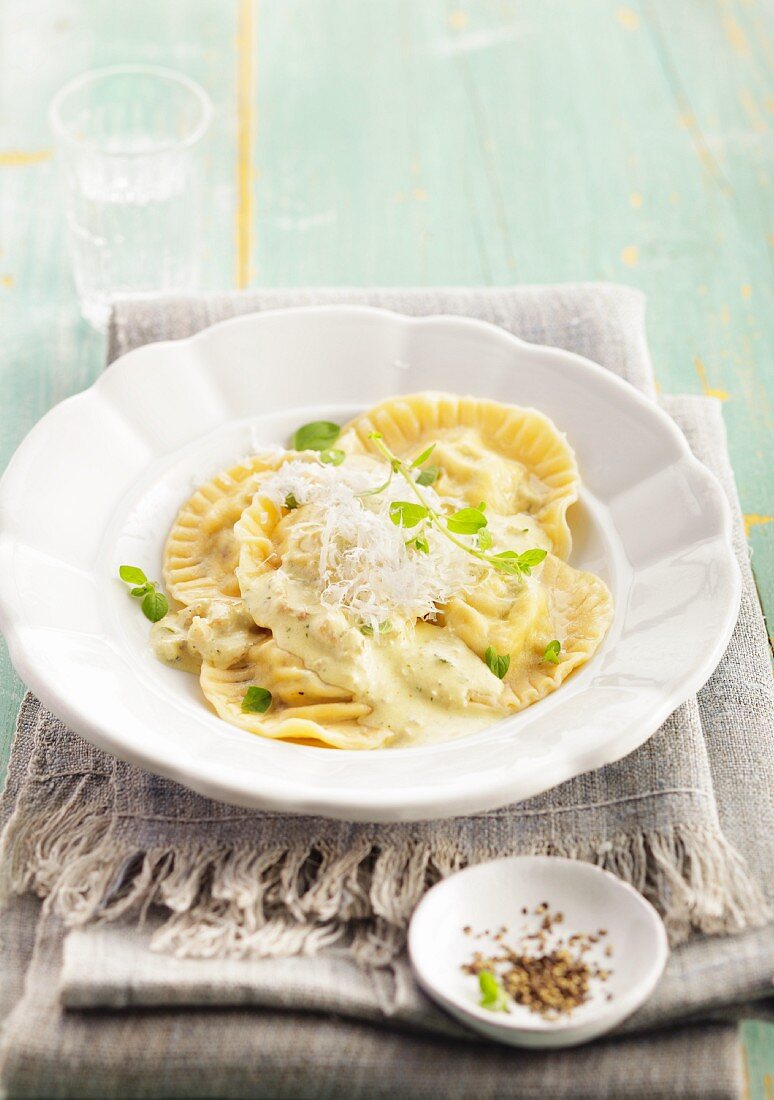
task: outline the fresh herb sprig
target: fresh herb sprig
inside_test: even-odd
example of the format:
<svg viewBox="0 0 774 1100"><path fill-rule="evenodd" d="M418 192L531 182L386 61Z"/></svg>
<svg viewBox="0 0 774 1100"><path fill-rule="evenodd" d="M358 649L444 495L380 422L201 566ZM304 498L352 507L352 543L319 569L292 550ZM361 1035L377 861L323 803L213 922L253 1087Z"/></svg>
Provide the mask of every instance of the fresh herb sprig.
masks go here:
<svg viewBox="0 0 774 1100"><path fill-rule="evenodd" d="M508 997L499 980L491 971L481 970L478 975L479 985L481 995L479 1003L482 1008L495 1012L501 1011L506 1013L510 1011Z"/></svg>
<svg viewBox="0 0 774 1100"><path fill-rule="evenodd" d="M241 705L241 710L245 713L264 713L269 709L272 704L273 698L272 693L267 689L257 686L250 686L247 690L243 698Z"/></svg>
<svg viewBox="0 0 774 1100"><path fill-rule="evenodd" d="M485 662L493 674L502 680L507 673L510 663L510 655L506 654L502 655L498 654L493 646L488 646L484 655Z"/></svg>
<svg viewBox="0 0 774 1100"><path fill-rule="evenodd" d="M343 462L346 456L343 450L335 448L328 448L320 451L320 459L323 464L337 466Z"/></svg>
<svg viewBox="0 0 774 1100"><path fill-rule="evenodd" d="M339 437L341 429L338 424L328 421L315 421L301 426L297 429L292 438L293 448L298 451L309 450L324 452L328 451Z"/></svg>
<svg viewBox="0 0 774 1100"><path fill-rule="evenodd" d="M408 465L398 458L385 443L381 433L374 431L368 437L379 452L390 464L390 474L386 483L362 495L375 495L386 490L396 472L406 481L419 503L404 501L391 501L389 515L395 525L410 529L426 521L459 548L501 573L521 578L531 573L532 568L542 562L548 552L543 548L533 548L520 553L511 550L495 553L487 553L492 544L491 533L485 530L488 522L485 513L486 505L483 501L475 508L464 508L448 516L434 509L421 489L421 483L411 472L430 456L435 445L430 446ZM407 543L425 553L426 541L420 532ZM477 535L478 546L472 546L460 540L456 535ZM422 543L417 546L417 539L422 539Z"/></svg>
<svg viewBox="0 0 774 1100"><path fill-rule="evenodd" d="M557 664L559 661L559 657L561 649L561 643L556 638L548 643L544 652L542 660L545 662L552 664Z"/></svg>
<svg viewBox="0 0 774 1100"><path fill-rule="evenodd" d="M129 595L141 601L141 609L146 618L155 623L164 618L169 610L168 600L165 595L157 590L157 583L149 581L144 572L139 567L124 565L119 567L119 576L127 584L131 586Z"/></svg>
<svg viewBox="0 0 774 1100"><path fill-rule="evenodd" d="M346 455L344 451L332 446L338 439L342 431L338 424L328 421L315 421L301 426L297 429L292 438L293 449L300 451L307 450L317 451L321 462L326 465L339 466L345 459Z"/></svg>
<svg viewBox="0 0 774 1100"><path fill-rule="evenodd" d="M378 633L383 635L391 632L393 628L392 620L386 619L378 624ZM360 630L363 635L370 637L374 636L374 629L372 625L363 623L360 627Z"/></svg>
<svg viewBox="0 0 774 1100"><path fill-rule="evenodd" d="M411 464L410 469L415 469L423 466L416 478L416 483L422 486L430 486L436 481L440 473L440 468L434 465L424 466L427 460L431 455L435 448L436 444L432 442Z"/></svg>

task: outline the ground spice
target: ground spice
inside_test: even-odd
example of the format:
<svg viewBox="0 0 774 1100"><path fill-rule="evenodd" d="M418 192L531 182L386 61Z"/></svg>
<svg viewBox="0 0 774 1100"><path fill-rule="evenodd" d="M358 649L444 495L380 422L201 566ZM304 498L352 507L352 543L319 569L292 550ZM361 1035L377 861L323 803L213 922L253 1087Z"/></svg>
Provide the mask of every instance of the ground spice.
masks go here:
<svg viewBox="0 0 774 1100"><path fill-rule="evenodd" d="M464 972L477 976L485 972L494 976L507 996L514 1002L547 1019L557 1019L570 1013L589 999L594 981L606 982L613 971L601 967L586 957L594 944L607 935L606 929L599 929L596 935L575 933L566 938L555 934L555 926L563 924L564 916L561 912L551 913L549 903L543 901L534 911L534 915L541 918L538 930L534 932L524 930L514 946L509 946L502 941L509 930L503 926L495 939L498 943L498 953L488 956L477 950L462 968ZM462 930L478 939L489 933L475 935L469 925ZM608 945L604 952L607 957L612 956L612 948ZM611 1000L613 995L608 993L607 1000Z"/></svg>

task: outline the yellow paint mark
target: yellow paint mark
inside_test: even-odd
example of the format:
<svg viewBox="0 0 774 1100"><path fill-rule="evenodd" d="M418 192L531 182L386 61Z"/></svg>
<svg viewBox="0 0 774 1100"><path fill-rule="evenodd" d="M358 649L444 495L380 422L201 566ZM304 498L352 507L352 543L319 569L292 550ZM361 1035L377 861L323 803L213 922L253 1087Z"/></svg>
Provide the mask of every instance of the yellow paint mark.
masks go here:
<svg viewBox="0 0 774 1100"><path fill-rule="evenodd" d="M251 267L253 216L252 155L255 118L254 109L254 89L253 53L255 0L240 0L238 11L238 25L236 41L237 83L237 143L236 188L237 194L235 232L235 281L238 289L245 288L251 281Z"/></svg>
<svg viewBox="0 0 774 1100"><path fill-rule="evenodd" d="M752 296L752 287L748 284L743 284L741 287L741 294L743 299L750 299Z"/></svg>
<svg viewBox="0 0 774 1100"><path fill-rule="evenodd" d="M773 246L774 246L774 232L773 232L768 235L767 239L769 244Z"/></svg>
<svg viewBox="0 0 774 1100"><path fill-rule="evenodd" d="M697 355L694 359L695 368L701 384L704 395L717 398L721 401L725 401L729 399L729 395L727 391L711 387L708 380L706 370L702 361Z"/></svg>
<svg viewBox="0 0 774 1100"><path fill-rule="evenodd" d="M681 202L681 197L679 193L675 191L671 192L669 197L670 201L673 205L677 205Z"/></svg>
<svg viewBox="0 0 774 1100"><path fill-rule="evenodd" d="M633 267L637 265L639 260L639 250L636 244L624 247L619 255L622 261L626 266Z"/></svg>
<svg viewBox="0 0 774 1100"><path fill-rule="evenodd" d="M703 295L707 294L709 290L707 284L701 284L698 288L699 293Z"/></svg>
<svg viewBox="0 0 774 1100"><path fill-rule="evenodd" d="M753 96L748 89L741 89L739 93L739 100L742 107L750 120L754 130L758 133L765 133L767 130L767 122Z"/></svg>
<svg viewBox="0 0 774 1100"><path fill-rule="evenodd" d="M742 1074L742 1090L743 1100L750 1100L750 1078L748 1056L745 1044L741 1042L740 1046L741 1050Z"/></svg>
<svg viewBox="0 0 774 1100"><path fill-rule="evenodd" d="M730 309L725 305L721 307L720 314L721 321L725 327L726 326L730 325L731 320L731 316Z"/></svg>
<svg viewBox="0 0 774 1100"><path fill-rule="evenodd" d="M9 274L6 274L0 277L0 282L2 286L8 288L12 287L14 281L13 276Z"/></svg>
<svg viewBox="0 0 774 1100"><path fill-rule="evenodd" d="M51 158L52 154L52 149L42 149L33 151L10 150L4 152L0 151L0 167L17 167L35 164L45 161Z"/></svg>
<svg viewBox="0 0 774 1100"><path fill-rule="evenodd" d="M460 10L456 10L451 12L448 18L448 22L450 27L456 30L462 30L466 28L469 21L469 17L467 12Z"/></svg>
<svg viewBox="0 0 774 1100"><path fill-rule="evenodd" d="M742 56L746 56L749 52L749 45L745 34L741 27L733 18L730 14L723 15L723 28L727 38L734 52Z"/></svg>
<svg viewBox="0 0 774 1100"><path fill-rule="evenodd" d="M774 1100L774 1081L771 1076L773 1075L766 1073L763 1080L765 1100Z"/></svg>
<svg viewBox="0 0 774 1100"><path fill-rule="evenodd" d="M616 13L616 17L621 25L628 30L634 30L638 29L640 23L638 14L629 8L619 8Z"/></svg>
<svg viewBox="0 0 774 1100"><path fill-rule="evenodd" d="M412 192L414 198L418 201L426 201L428 196L426 190L422 189L424 188L415 187Z"/></svg>
<svg viewBox="0 0 774 1100"><path fill-rule="evenodd" d="M727 194L731 194L731 189L722 172L717 160L708 145L700 126L690 105L683 94L678 93L677 97L679 125L689 133L697 155L701 163L720 189Z"/></svg>
<svg viewBox="0 0 774 1100"><path fill-rule="evenodd" d="M774 516L769 515L751 514L747 514L743 515L745 534L748 539L753 527L766 525L774 521Z"/></svg>
<svg viewBox="0 0 774 1100"><path fill-rule="evenodd" d="M630 204L633 209L641 209L643 200L642 195L638 192L633 192L630 196Z"/></svg>

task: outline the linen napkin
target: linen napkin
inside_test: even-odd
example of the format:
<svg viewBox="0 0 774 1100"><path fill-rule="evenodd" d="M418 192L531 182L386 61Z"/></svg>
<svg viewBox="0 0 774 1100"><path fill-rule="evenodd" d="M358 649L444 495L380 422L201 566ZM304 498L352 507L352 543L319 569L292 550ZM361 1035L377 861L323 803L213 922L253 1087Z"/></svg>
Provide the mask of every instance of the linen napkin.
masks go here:
<svg viewBox="0 0 774 1100"><path fill-rule="evenodd" d="M701 694L681 707L649 743L623 761L509 809L445 822L373 827L253 813L217 804L109 758L70 733L28 696L22 711L6 797L5 866L12 890L31 889L49 899L26 989L10 1017L5 1047L5 1073L18 1082L36 1056L43 1065L67 1032L82 1056L92 1030L73 1014L62 1020L56 994L63 919L72 924L97 916L113 922L71 933L65 947L60 994L70 1007L247 1003L336 1012L362 1021L368 1019L448 1034L451 1025L419 995L399 954L407 918L427 884L456 865L500 854L541 850L592 859L634 883L662 910L675 942L695 927L713 933L760 925L767 911L757 884L772 881L772 708L766 637L738 522L737 549L746 584L740 623L721 665ZM642 297L622 288L584 286L493 291L271 292L208 300L148 301L117 306L111 338L111 357L149 339L177 337L233 313L313 301L365 301L412 313L455 312L491 319L523 337L585 353L652 394L653 387L644 336ZM636 1028L763 995L771 980L771 942L765 931L730 940L695 939L674 955L673 974ZM703 399L675 399L668 405L699 457L713 467L735 502L718 407ZM336 953L303 960L229 962L150 955L147 936L136 932L136 914L152 909L153 946L185 956L281 956L336 945ZM403 1056L387 1042L374 1055L384 1082L395 1081ZM390 973L363 978L351 961L393 962ZM534 1057L534 1079L544 1089L547 1071L538 1056L515 1056L521 1073ZM336 1048L324 1046L327 1025L319 1030L322 1058ZM180 1018L167 1014L176 1036Z"/></svg>

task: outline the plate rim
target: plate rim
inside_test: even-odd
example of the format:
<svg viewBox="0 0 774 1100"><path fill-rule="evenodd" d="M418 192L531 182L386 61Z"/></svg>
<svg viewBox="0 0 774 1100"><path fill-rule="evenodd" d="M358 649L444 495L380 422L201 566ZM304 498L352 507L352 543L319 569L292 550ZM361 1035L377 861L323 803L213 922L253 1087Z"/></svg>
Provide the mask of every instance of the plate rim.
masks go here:
<svg viewBox="0 0 774 1100"><path fill-rule="evenodd" d="M717 477L694 454L678 425L655 400L612 371L576 353L552 345L531 343L490 322L457 314L431 314L415 316L367 305L325 304L286 307L248 313L224 319L189 336L143 344L114 359L90 386L54 405L32 427L16 449L0 479L0 561L11 552L16 541L5 536L2 526L6 495L18 461L45 434L47 420L64 407L84 404L119 372L131 370L133 359L160 350L206 343L223 330L252 325L281 316L369 316L411 328L439 326L475 331L508 347L525 349L543 359L558 357L601 379L656 420L677 445L681 457L712 489L722 519L714 542L725 549L725 579L731 582L725 614L713 643L674 689L629 724L627 734L583 754L581 772L574 757L555 764L517 800L545 791L575 776L621 759L650 738L674 709L700 689L717 666L734 630L741 599L741 574L733 546L733 518L730 504ZM509 771L508 781L490 782L482 791L480 779L471 792L459 782L435 795L430 784L418 789L412 802L407 803L394 793L347 791L347 805L342 807L339 788L324 787L312 793L306 784L290 781L277 796L269 786L246 784L233 771L228 777L191 756L185 759L165 751L162 738L153 752L140 751L107 723L92 716L87 705L59 692L48 684L45 670L24 645L25 626L15 608L12 570L0 569L0 628L6 639L12 664L26 685L50 711L97 747L152 772L181 783L206 796L237 805L303 815L311 814L353 821L387 822L437 819L493 810L515 801L507 789L514 781Z"/></svg>

